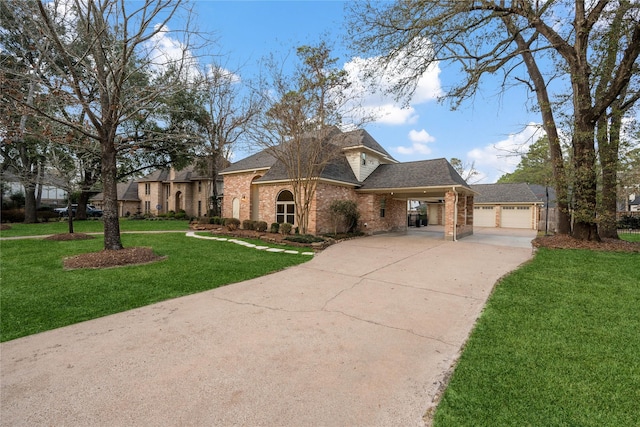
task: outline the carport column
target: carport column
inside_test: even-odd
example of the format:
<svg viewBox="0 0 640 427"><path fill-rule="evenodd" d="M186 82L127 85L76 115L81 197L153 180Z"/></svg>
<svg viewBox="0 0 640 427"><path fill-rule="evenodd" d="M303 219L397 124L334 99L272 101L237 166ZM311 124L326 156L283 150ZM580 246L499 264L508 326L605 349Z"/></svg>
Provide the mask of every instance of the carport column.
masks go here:
<svg viewBox="0 0 640 427"><path fill-rule="evenodd" d="M444 227L445 231L444 234L445 240L452 241L456 241L455 231L456 233L456 199L457 193L452 190L445 192L445 210Z"/></svg>

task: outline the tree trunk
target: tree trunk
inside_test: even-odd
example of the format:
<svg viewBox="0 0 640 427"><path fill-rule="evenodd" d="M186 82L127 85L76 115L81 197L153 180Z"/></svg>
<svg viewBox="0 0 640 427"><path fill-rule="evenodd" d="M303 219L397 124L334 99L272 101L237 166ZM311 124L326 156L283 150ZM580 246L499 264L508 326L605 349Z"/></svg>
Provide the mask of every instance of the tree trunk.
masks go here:
<svg viewBox="0 0 640 427"><path fill-rule="evenodd" d="M588 122L585 115L578 112L576 116L573 140L574 172L574 223L572 236L581 240L600 240L598 233L596 220L597 208L597 177L595 169L596 164L594 143L595 131L594 126Z"/></svg>
<svg viewBox="0 0 640 427"><path fill-rule="evenodd" d="M24 182L25 194L24 220L24 223L37 223L36 201L36 197L35 192L36 188L35 184L31 178L28 182Z"/></svg>
<svg viewBox="0 0 640 427"><path fill-rule="evenodd" d="M85 191L81 191L78 197L78 201L76 213L76 219L82 220L86 220L87 218L86 207L88 202L89 194L84 192Z"/></svg>
<svg viewBox="0 0 640 427"><path fill-rule="evenodd" d="M503 21L518 45L522 57L534 86L538 103L540 108L543 125L549 144L549 154L551 160L556 193L557 217L556 233L568 235L571 230L567 176L565 172L563 155L555 120L548 93L546 82L528 45L510 18L504 16Z"/></svg>
<svg viewBox="0 0 640 427"><path fill-rule="evenodd" d="M72 200L70 194L70 192L68 192L67 199L67 213L68 233L73 234L74 232L74 217L72 207Z"/></svg>
<svg viewBox="0 0 640 427"><path fill-rule="evenodd" d="M599 210L599 226L598 230L600 237L618 239L616 214L617 212L617 181L619 141L621 127L622 115L616 110L614 102L609 128L607 125L607 117L603 116L598 123L598 143L602 173L601 207Z"/></svg>
<svg viewBox="0 0 640 427"><path fill-rule="evenodd" d="M104 250L119 250L123 248L120 235L117 194L117 182L116 178L117 174L116 153L114 145L111 141L101 141L101 160L104 202L103 214L104 230Z"/></svg>

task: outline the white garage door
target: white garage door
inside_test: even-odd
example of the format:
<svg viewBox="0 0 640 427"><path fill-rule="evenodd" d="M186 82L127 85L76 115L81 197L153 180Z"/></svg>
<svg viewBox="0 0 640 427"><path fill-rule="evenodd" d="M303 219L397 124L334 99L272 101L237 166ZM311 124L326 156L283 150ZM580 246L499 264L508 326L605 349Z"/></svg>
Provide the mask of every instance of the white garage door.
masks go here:
<svg viewBox="0 0 640 427"><path fill-rule="evenodd" d="M501 227L508 228L513 228L532 229L532 211L530 206L502 206L501 217Z"/></svg>
<svg viewBox="0 0 640 427"><path fill-rule="evenodd" d="M483 227L496 227L495 211L493 206L474 206L474 217L473 222L474 226Z"/></svg>

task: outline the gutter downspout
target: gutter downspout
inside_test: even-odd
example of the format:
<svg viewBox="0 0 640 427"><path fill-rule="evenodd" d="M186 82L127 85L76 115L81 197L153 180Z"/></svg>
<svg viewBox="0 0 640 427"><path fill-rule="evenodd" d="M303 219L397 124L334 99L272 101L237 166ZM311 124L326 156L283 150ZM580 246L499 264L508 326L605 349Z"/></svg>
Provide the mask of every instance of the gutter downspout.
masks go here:
<svg viewBox="0 0 640 427"><path fill-rule="evenodd" d="M452 189L455 195L454 208L453 229L453 242L457 241L457 227L458 207L458 194L454 186Z"/></svg>

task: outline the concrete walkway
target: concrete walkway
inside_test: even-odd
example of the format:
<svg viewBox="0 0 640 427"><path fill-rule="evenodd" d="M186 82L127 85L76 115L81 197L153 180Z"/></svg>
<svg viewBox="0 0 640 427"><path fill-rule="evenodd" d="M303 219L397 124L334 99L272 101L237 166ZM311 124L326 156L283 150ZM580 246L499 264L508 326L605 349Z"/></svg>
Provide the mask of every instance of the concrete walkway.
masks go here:
<svg viewBox="0 0 640 427"><path fill-rule="evenodd" d="M472 239L446 243L440 234L426 231L377 236L347 241L328 248L306 263L271 275L1 344L1 395L0 424L10 426L64 425L73 426L419 426L473 326L497 280L530 258L533 232L496 241L479 233Z"/></svg>

